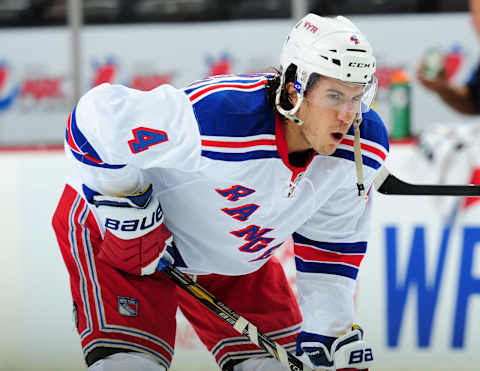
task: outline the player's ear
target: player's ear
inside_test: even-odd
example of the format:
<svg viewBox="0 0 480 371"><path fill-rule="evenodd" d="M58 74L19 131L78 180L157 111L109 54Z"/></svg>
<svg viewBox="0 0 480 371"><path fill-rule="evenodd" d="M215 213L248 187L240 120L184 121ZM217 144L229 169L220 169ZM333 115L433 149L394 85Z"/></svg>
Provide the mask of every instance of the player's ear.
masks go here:
<svg viewBox="0 0 480 371"><path fill-rule="evenodd" d="M286 85L286 91L288 95L289 102L294 106L296 105L298 99L297 92L294 86L294 83L292 82L288 82Z"/></svg>

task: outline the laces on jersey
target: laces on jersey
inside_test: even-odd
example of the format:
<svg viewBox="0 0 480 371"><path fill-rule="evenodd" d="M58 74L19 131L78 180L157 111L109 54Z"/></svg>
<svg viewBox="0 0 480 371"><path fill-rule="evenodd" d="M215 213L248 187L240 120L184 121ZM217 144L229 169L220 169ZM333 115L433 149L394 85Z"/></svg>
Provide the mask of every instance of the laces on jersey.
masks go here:
<svg viewBox="0 0 480 371"><path fill-rule="evenodd" d="M360 138L360 129L359 127L362 121L362 116L357 112L353 123L354 125L354 156L356 168L357 182L358 195L366 200L368 197L366 194L364 183L363 168L361 149Z"/></svg>

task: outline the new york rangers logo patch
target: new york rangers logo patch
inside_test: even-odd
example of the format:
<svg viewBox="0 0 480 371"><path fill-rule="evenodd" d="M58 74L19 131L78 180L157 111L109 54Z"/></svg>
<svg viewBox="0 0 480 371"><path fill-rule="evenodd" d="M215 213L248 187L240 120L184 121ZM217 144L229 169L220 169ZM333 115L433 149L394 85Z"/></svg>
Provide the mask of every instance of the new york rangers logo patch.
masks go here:
<svg viewBox="0 0 480 371"><path fill-rule="evenodd" d="M138 300L134 298L131 298L120 296L117 297L118 301L118 311L121 315L126 316L137 316L138 314Z"/></svg>
<svg viewBox="0 0 480 371"><path fill-rule="evenodd" d="M358 45L360 42L357 36L355 35L353 35L350 37L350 41L354 42L355 45Z"/></svg>

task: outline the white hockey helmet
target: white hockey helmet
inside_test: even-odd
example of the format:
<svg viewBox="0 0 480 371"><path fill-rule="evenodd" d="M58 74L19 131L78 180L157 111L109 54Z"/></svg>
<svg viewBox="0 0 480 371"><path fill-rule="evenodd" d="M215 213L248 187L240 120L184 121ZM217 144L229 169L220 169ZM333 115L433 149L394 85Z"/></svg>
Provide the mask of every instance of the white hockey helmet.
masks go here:
<svg viewBox="0 0 480 371"><path fill-rule="evenodd" d="M301 126L302 122L295 114L303 100L304 93L311 75L315 73L349 83L357 83L363 86L363 92L361 108L362 113L368 111L375 95L377 83L373 75L376 69L376 62L372 52L372 47L366 38L352 22L345 17L327 18L310 13L301 19L293 28L288 35L282 49L280 60L282 69L281 83L276 93L276 106L280 113ZM295 107L287 111L280 106L280 95L285 83L285 74L288 67L292 64L296 66L295 88L299 98Z"/></svg>

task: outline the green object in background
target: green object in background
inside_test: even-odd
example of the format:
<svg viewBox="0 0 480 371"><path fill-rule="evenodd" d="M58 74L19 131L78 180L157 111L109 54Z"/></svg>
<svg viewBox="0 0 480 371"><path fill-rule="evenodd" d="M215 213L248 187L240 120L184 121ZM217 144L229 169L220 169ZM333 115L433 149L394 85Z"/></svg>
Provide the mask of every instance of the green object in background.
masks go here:
<svg viewBox="0 0 480 371"><path fill-rule="evenodd" d="M427 49L424 56L422 63L422 74L425 79L432 81L436 79L444 68L445 62L445 56L439 48L432 47Z"/></svg>
<svg viewBox="0 0 480 371"><path fill-rule="evenodd" d="M411 114L410 110L411 96L411 91L408 77L403 69L401 69L393 73L390 86L391 92L390 96L391 114L391 125L390 138L395 139L401 139L411 137L410 126L410 122Z"/></svg>

